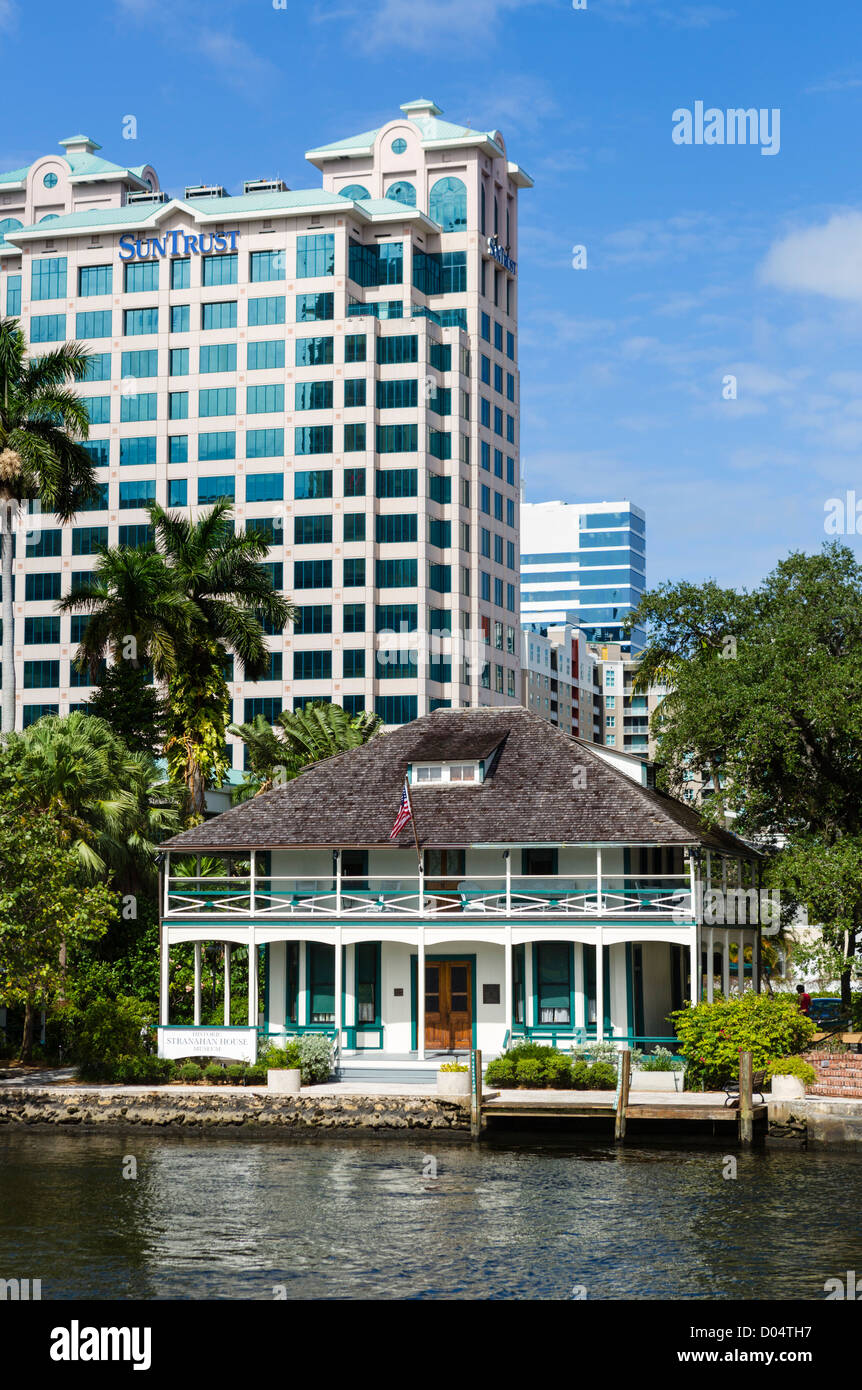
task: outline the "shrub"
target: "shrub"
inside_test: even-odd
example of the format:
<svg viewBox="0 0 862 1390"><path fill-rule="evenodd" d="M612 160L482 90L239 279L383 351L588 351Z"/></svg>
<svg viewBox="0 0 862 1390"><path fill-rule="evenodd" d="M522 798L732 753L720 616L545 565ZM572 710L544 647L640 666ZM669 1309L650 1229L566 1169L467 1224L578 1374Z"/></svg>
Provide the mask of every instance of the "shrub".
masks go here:
<svg viewBox="0 0 862 1390"><path fill-rule="evenodd" d="M299 1040L299 1047L302 1084L322 1083L328 1080L332 1072L332 1041L323 1034L303 1034Z"/></svg>
<svg viewBox="0 0 862 1390"><path fill-rule="evenodd" d="M571 1068L571 1085L573 1089L589 1089L589 1078L591 1069L585 1060L579 1059L573 1062Z"/></svg>
<svg viewBox="0 0 862 1390"><path fill-rule="evenodd" d="M269 1069L300 1069L301 1062L300 1039L293 1038L286 1041L283 1046L279 1047L273 1044L268 1045L260 1052L259 1063Z"/></svg>
<svg viewBox="0 0 862 1390"><path fill-rule="evenodd" d="M800 1057L794 1056L776 1059L769 1063L766 1069L767 1074L770 1078L774 1076L793 1076L799 1079L806 1087L814 1085L818 1077L815 1068Z"/></svg>
<svg viewBox="0 0 862 1390"><path fill-rule="evenodd" d="M102 1061L111 1062L120 1058L141 1057L146 1056L146 1044L149 1040L148 1025L153 1021L151 1011L148 1006L131 997L121 996L115 998L98 998L83 1006L70 1004L64 1012L64 1018L67 1041L71 1056L80 1062L89 1063Z"/></svg>
<svg viewBox="0 0 862 1390"><path fill-rule="evenodd" d="M500 1086L516 1086L516 1064L514 1056L510 1053L493 1060L487 1066L485 1079L488 1084Z"/></svg>
<svg viewBox="0 0 862 1390"><path fill-rule="evenodd" d="M225 1068L217 1063L211 1063L203 1069L203 1075L205 1080L211 1083L222 1083L225 1079Z"/></svg>
<svg viewBox="0 0 862 1390"><path fill-rule="evenodd" d="M453 1061L442 1064L439 1068L439 1071L449 1073L464 1073L469 1070L469 1066Z"/></svg>
<svg viewBox="0 0 862 1390"><path fill-rule="evenodd" d="M546 1085L557 1088L570 1088L572 1080L572 1063L565 1055L558 1053L544 1060L544 1073Z"/></svg>
<svg viewBox="0 0 862 1390"><path fill-rule="evenodd" d="M202 1076L202 1069L198 1064L191 1062L186 1062L178 1068L176 1073L177 1079L184 1081L199 1081Z"/></svg>
<svg viewBox="0 0 862 1390"><path fill-rule="evenodd" d="M133 1056L118 1056L113 1063L104 1064L104 1070L110 1074L110 1078L122 1084L138 1083L146 1079L143 1073L143 1059Z"/></svg>
<svg viewBox="0 0 862 1390"><path fill-rule="evenodd" d="M762 995L750 992L739 997L686 1007L672 1014L688 1070L688 1081L708 1089L718 1088L738 1075L739 1049L751 1051L754 1069L764 1069L772 1059L801 1052L816 1030L815 1024L800 1013L795 994Z"/></svg>
<svg viewBox="0 0 862 1390"><path fill-rule="evenodd" d="M588 1080L587 1089L600 1090L615 1089L617 1084L617 1075L615 1067L607 1062L600 1061L593 1064L588 1070Z"/></svg>
<svg viewBox="0 0 862 1390"><path fill-rule="evenodd" d="M267 1080L267 1068L260 1064L257 1064L246 1067L244 1080L246 1085L257 1085L266 1084Z"/></svg>
<svg viewBox="0 0 862 1390"><path fill-rule="evenodd" d="M671 1053L669 1049L661 1047L656 1047L652 1054L639 1054L636 1063L633 1056L633 1063L638 1070L650 1072L665 1072L683 1070L685 1066L683 1058Z"/></svg>
<svg viewBox="0 0 862 1390"><path fill-rule="evenodd" d="M541 1058L523 1057L516 1061L516 1079L519 1086L538 1087L544 1085L546 1076L545 1064Z"/></svg>
<svg viewBox="0 0 862 1390"><path fill-rule="evenodd" d="M615 1065L618 1053L617 1048L614 1043L593 1041L588 1043L573 1045L571 1049L571 1054L575 1059L590 1062L607 1062Z"/></svg>
<svg viewBox="0 0 862 1390"><path fill-rule="evenodd" d="M165 1083L171 1080L176 1069L174 1062L170 1059L150 1056L143 1059L140 1063L140 1075L142 1080L148 1083Z"/></svg>
<svg viewBox="0 0 862 1390"><path fill-rule="evenodd" d="M226 1074L229 1082L233 1084L242 1084L245 1080L248 1067L243 1062L227 1065Z"/></svg>

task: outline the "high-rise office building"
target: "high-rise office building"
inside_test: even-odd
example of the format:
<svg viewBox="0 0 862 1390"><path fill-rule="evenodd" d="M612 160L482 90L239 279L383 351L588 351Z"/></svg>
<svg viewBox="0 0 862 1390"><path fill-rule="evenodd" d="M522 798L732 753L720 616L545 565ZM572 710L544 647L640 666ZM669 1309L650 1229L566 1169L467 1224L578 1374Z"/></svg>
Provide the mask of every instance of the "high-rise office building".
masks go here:
<svg viewBox="0 0 862 1390"><path fill-rule="evenodd" d="M537 630L561 623L582 629L591 643L618 643L628 653L642 649L646 635L638 627L626 638L622 626L646 589L646 531L644 511L629 502L573 503L553 501L535 504L521 503L521 619L523 626Z"/></svg>
<svg viewBox="0 0 862 1390"><path fill-rule="evenodd" d="M15 633L19 727L49 711L65 712L89 698L89 678L72 665L85 617L57 616L55 602L92 569L104 545L148 543L148 503L196 512L224 495L235 503L236 526L266 534L273 581L300 609L296 623L268 638L273 659L266 679L251 684L235 669L230 689L237 721L330 697L350 710L374 709L391 725L440 708L519 701L519 390L517 356L518 193L532 181L509 157L502 135L444 122L432 101L407 102L383 127L312 150L306 156L322 174L322 187L292 192L278 179L250 179L237 197L218 185L188 187L181 198L162 192L154 167L112 165L87 136L76 136L26 168L0 175L0 307L20 319L34 355L74 338L92 353L83 394L92 420L89 444L101 495L68 526L31 517L16 554Z"/></svg>

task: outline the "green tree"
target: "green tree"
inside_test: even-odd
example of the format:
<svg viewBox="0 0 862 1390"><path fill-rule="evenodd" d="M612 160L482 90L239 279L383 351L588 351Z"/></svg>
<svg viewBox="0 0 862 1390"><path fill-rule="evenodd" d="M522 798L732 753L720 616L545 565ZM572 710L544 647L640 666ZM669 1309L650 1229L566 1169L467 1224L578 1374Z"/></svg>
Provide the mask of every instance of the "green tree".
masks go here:
<svg viewBox="0 0 862 1390"><path fill-rule="evenodd" d="M52 1004L63 991L66 947L100 937L116 912L117 898L104 882L83 882L80 858L69 844L66 829L56 815L24 806L18 797L7 797L0 808L0 999L5 1006L22 1007L26 1010L20 1059L30 1061L32 1054L35 1012Z"/></svg>
<svg viewBox="0 0 862 1390"><path fill-rule="evenodd" d="M234 800L240 802L293 778L306 766L365 743L380 731L382 721L378 715L366 712L350 715L340 706L325 702L314 702L297 711L280 713L273 727L259 714L252 722L231 725L229 731L243 740L248 751L249 773L235 793Z"/></svg>
<svg viewBox="0 0 862 1390"><path fill-rule="evenodd" d="M122 660L101 672L99 684L90 699L88 712L104 720L129 749L156 759L164 743L165 705L151 679L150 673L143 667Z"/></svg>
<svg viewBox="0 0 862 1390"><path fill-rule="evenodd" d="M822 925L822 939L818 962L819 969L827 968L829 974L841 979L842 1006L850 1015L853 975L860 973L862 965L857 954L858 934L862 916L862 836L843 836L830 843L817 839L798 841L779 853L770 868L770 886L778 889L783 901L806 908L808 921ZM798 957L804 960L804 951Z"/></svg>
<svg viewBox="0 0 862 1390"><path fill-rule="evenodd" d="M16 526L24 539L24 528L17 523L33 500L62 521L69 521L94 492L94 477L91 459L81 442L89 436L89 416L83 401L68 386L84 378L89 354L77 343L67 343L36 358L28 358L27 342L16 318L0 319L0 550L2 554L2 705L0 727L6 734L15 728L14 600L13 554Z"/></svg>
<svg viewBox="0 0 862 1390"><path fill-rule="evenodd" d="M642 686L662 673L673 687L652 717L663 783L678 793L691 769L711 773L716 791L703 810L719 822L732 812L737 831L783 850L786 874L778 857L770 872L799 903L810 905L836 948L843 950L842 994L849 1003L851 960L858 944L862 898L853 884L860 869L856 845L862 838L862 568L850 548L832 541L816 555L791 554L750 594L719 589L714 583L667 585L646 595L630 622L648 626L650 637L639 676ZM826 892L826 881L832 871L839 871L837 894Z"/></svg>

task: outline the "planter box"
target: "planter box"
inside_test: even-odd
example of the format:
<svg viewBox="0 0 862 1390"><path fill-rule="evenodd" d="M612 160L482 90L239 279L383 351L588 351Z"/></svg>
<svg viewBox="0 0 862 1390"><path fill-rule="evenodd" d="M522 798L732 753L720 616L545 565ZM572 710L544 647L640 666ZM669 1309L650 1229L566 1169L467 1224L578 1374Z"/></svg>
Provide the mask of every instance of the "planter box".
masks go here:
<svg viewBox="0 0 862 1390"><path fill-rule="evenodd" d="M776 1075L771 1078L770 1086L773 1099L790 1100L804 1097L806 1092L804 1083L797 1077L790 1075Z"/></svg>
<svg viewBox="0 0 862 1390"><path fill-rule="evenodd" d="M301 1069L268 1069L267 1074L267 1085L269 1090L283 1094L299 1094L301 1086Z"/></svg>
<svg viewBox="0 0 862 1390"><path fill-rule="evenodd" d="M648 1071L634 1070L631 1074L630 1091L667 1091L682 1092L684 1080L684 1071L680 1070L666 1071Z"/></svg>
<svg viewBox="0 0 862 1390"><path fill-rule="evenodd" d="M458 1072L449 1072L437 1071L436 1090L438 1095L454 1097L468 1097L470 1093L470 1071Z"/></svg>

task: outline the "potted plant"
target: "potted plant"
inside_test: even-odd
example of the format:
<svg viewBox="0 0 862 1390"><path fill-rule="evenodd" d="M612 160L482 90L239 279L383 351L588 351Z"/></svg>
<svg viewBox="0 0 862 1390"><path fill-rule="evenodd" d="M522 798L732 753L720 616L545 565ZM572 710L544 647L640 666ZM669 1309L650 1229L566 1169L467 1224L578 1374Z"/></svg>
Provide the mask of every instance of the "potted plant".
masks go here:
<svg viewBox="0 0 862 1390"><path fill-rule="evenodd" d="M299 1043L297 1039L289 1039L283 1048L269 1047L264 1059L267 1069L267 1086L269 1090L283 1094L299 1094L301 1087L301 1071Z"/></svg>
<svg viewBox="0 0 862 1390"><path fill-rule="evenodd" d="M817 1079L815 1068L798 1056L789 1056L773 1060L765 1069L771 1081L771 1094L773 1099L780 1100L798 1099L804 1096L807 1087L813 1085Z"/></svg>
<svg viewBox="0 0 862 1390"><path fill-rule="evenodd" d="M664 1047L656 1047L652 1054L635 1054L630 1085L632 1091L672 1091L679 1092L683 1090L685 1067L684 1061Z"/></svg>
<svg viewBox="0 0 862 1390"><path fill-rule="evenodd" d="M442 1063L437 1074L437 1094L449 1097L470 1096L470 1075L468 1066L455 1061Z"/></svg>

